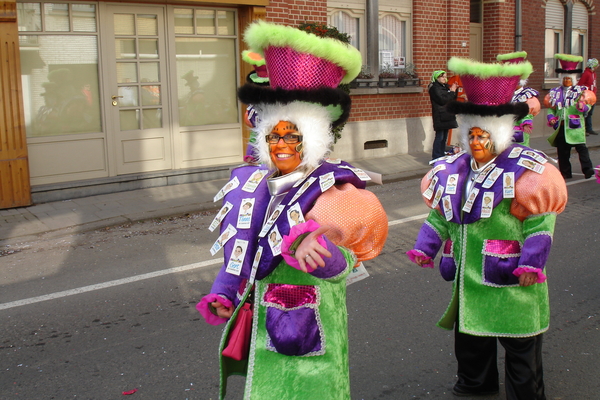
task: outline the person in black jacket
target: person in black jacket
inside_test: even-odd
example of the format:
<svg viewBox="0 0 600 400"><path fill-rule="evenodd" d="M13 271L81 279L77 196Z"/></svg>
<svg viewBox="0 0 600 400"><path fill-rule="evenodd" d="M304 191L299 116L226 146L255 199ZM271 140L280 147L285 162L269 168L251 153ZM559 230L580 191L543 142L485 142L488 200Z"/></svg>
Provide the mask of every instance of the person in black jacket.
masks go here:
<svg viewBox="0 0 600 400"><path fill-rule="evenodd" d="M428 87L432 108L432 114L435 137L432 150L432 159L436 159L445 155L445 148L449 129L458 128L455 115L449 112L445 107L447 103L457 98L457 84L453 83L450 87L448 86L446 72L442 70L433 71L432 80Z"/></svg>

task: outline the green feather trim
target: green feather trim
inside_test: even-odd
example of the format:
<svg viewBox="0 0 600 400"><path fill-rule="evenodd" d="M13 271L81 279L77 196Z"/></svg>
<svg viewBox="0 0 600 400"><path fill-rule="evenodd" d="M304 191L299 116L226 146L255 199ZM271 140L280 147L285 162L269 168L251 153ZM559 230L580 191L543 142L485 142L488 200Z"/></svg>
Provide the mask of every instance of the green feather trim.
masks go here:
<svg viewBox="0 0 600 400"><path fill-rule="evenodd" d="M583 61L583 57L581 56L566 54L559 53L554 55L554 58L560 60L575 62L581 62Z"/></svg>
<svg viewBox="0 0 600 400"><path fill-rule="evenodd" d="M448 62L448 68L458 75L473 75L483 79L501 76L521 76L521 79L526 79L533 72L533 68L530 62L498 64L500 63L483 63L464 58L452 57Z"/></svg>
<svg viewBox="0 0 600 400"><path fill-rule="evenodd" d="M262 21L258 21L248 26L244 35L244 39L250 48L259 53L264 55L264 49L269 46L290 47L301 53L309 53L321 58L325 59L341 67L347 72L341 83L349 83L357 76L361 69L362 63L362 57L360 53L357 49L338 40L327 38L320 38L313 34L305 32L293 27L274 24Z"/></svg>
<svg viewBox="0 0 600 400"><path fill-rule="evenodd" d="M500 61L509 60L517 58L526 58L527 56L527 52L523 51L519 51L521 52L517 52L502 54L497 55L497 60Z"/></svg>
<svg viewBox="0 0 600 400"><path fill-rule="evenodd" d="M265 65L266 61L262 56L260 60L253 59L248 55L253 52L246 50L242 52L242 60L248 63L249 64L257 66L261 66Z"/></svg>

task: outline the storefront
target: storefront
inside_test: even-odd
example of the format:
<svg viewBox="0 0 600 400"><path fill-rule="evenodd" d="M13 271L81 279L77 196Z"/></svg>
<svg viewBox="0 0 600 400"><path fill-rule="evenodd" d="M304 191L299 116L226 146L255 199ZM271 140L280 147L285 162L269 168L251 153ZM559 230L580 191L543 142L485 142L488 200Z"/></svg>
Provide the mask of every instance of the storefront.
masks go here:
<svg viewBox="0 0 600 400"><path fill-rule="evenodd" d="M27 143L31 186L167 171L183 170L232 164L241 160L243 151L242 114L235 93L245 70L239 56L243 44L240 33L240 12L248 18L248 6L203 7L197 3L193 6L88 2L16 2L20 58L23 114ZM252 12L263 7L250 7Z"/></svg>

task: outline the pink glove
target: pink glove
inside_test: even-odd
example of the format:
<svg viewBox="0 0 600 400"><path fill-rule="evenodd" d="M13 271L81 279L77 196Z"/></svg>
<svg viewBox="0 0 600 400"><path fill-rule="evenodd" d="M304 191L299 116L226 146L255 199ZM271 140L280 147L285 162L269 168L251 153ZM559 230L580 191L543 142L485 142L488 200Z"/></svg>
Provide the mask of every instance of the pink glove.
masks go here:
<svg viewBox="0 0 600 400"><path fill-rule="evenodd" d="M532 272L537 273L538 276L537 283L542 283L546 282L547 278L540 268L529 267L525 267L523 266L524 267L519 267L514 270L512 274L518 277L524 273L528 272Z"/></svg>
<svg viewBox="0 0 600 400"><path fill-rule="evenodd" d="M407 252L406 253L411 261L419 265L420 265L424 268L434 268L434 264L433 259L422 252L418 250L414 249ZM417 261L417 257L421 257L424 261L424 262L425 263L421 264Z"/></svg>
<svg viewBox="0 0 600 400"><path fill-rule="evenodd" d="M578 111L582 112L586 112L587 110L587 106L585 102L580 100L579 102L578 100L576 107Z"/></svg>

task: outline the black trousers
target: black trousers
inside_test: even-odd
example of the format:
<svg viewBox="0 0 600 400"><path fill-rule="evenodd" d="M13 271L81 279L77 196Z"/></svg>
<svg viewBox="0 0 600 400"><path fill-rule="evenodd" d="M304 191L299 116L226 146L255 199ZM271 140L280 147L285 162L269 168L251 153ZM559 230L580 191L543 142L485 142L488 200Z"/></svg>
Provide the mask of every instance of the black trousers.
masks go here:
<svg viewBox="0 0 600 400"><path fill-rule="evenodd" d="M560 172L563 177L567 179L572 177L572 170L570 160L571 150L574 146L578 154L582 172L587 177L594 175L594 171L587 146L584 144L571 145L565 141L564 125L561 123L558 133L555 140L555 144L557 148L557 152Z"/></svg>
<svg viewBox="0 0 600 400"><path fill-rule="evenodd" d="M542 355L543 334L526 338L488 337L474 336L462 333L455 326L455 353L458 363L458 380L456 386L464 391L475 392L490 392L497 391L499 387L497 360L497 340L505 348L505 376L506 396L507 400L546 400L543 378Z"/></svg>

